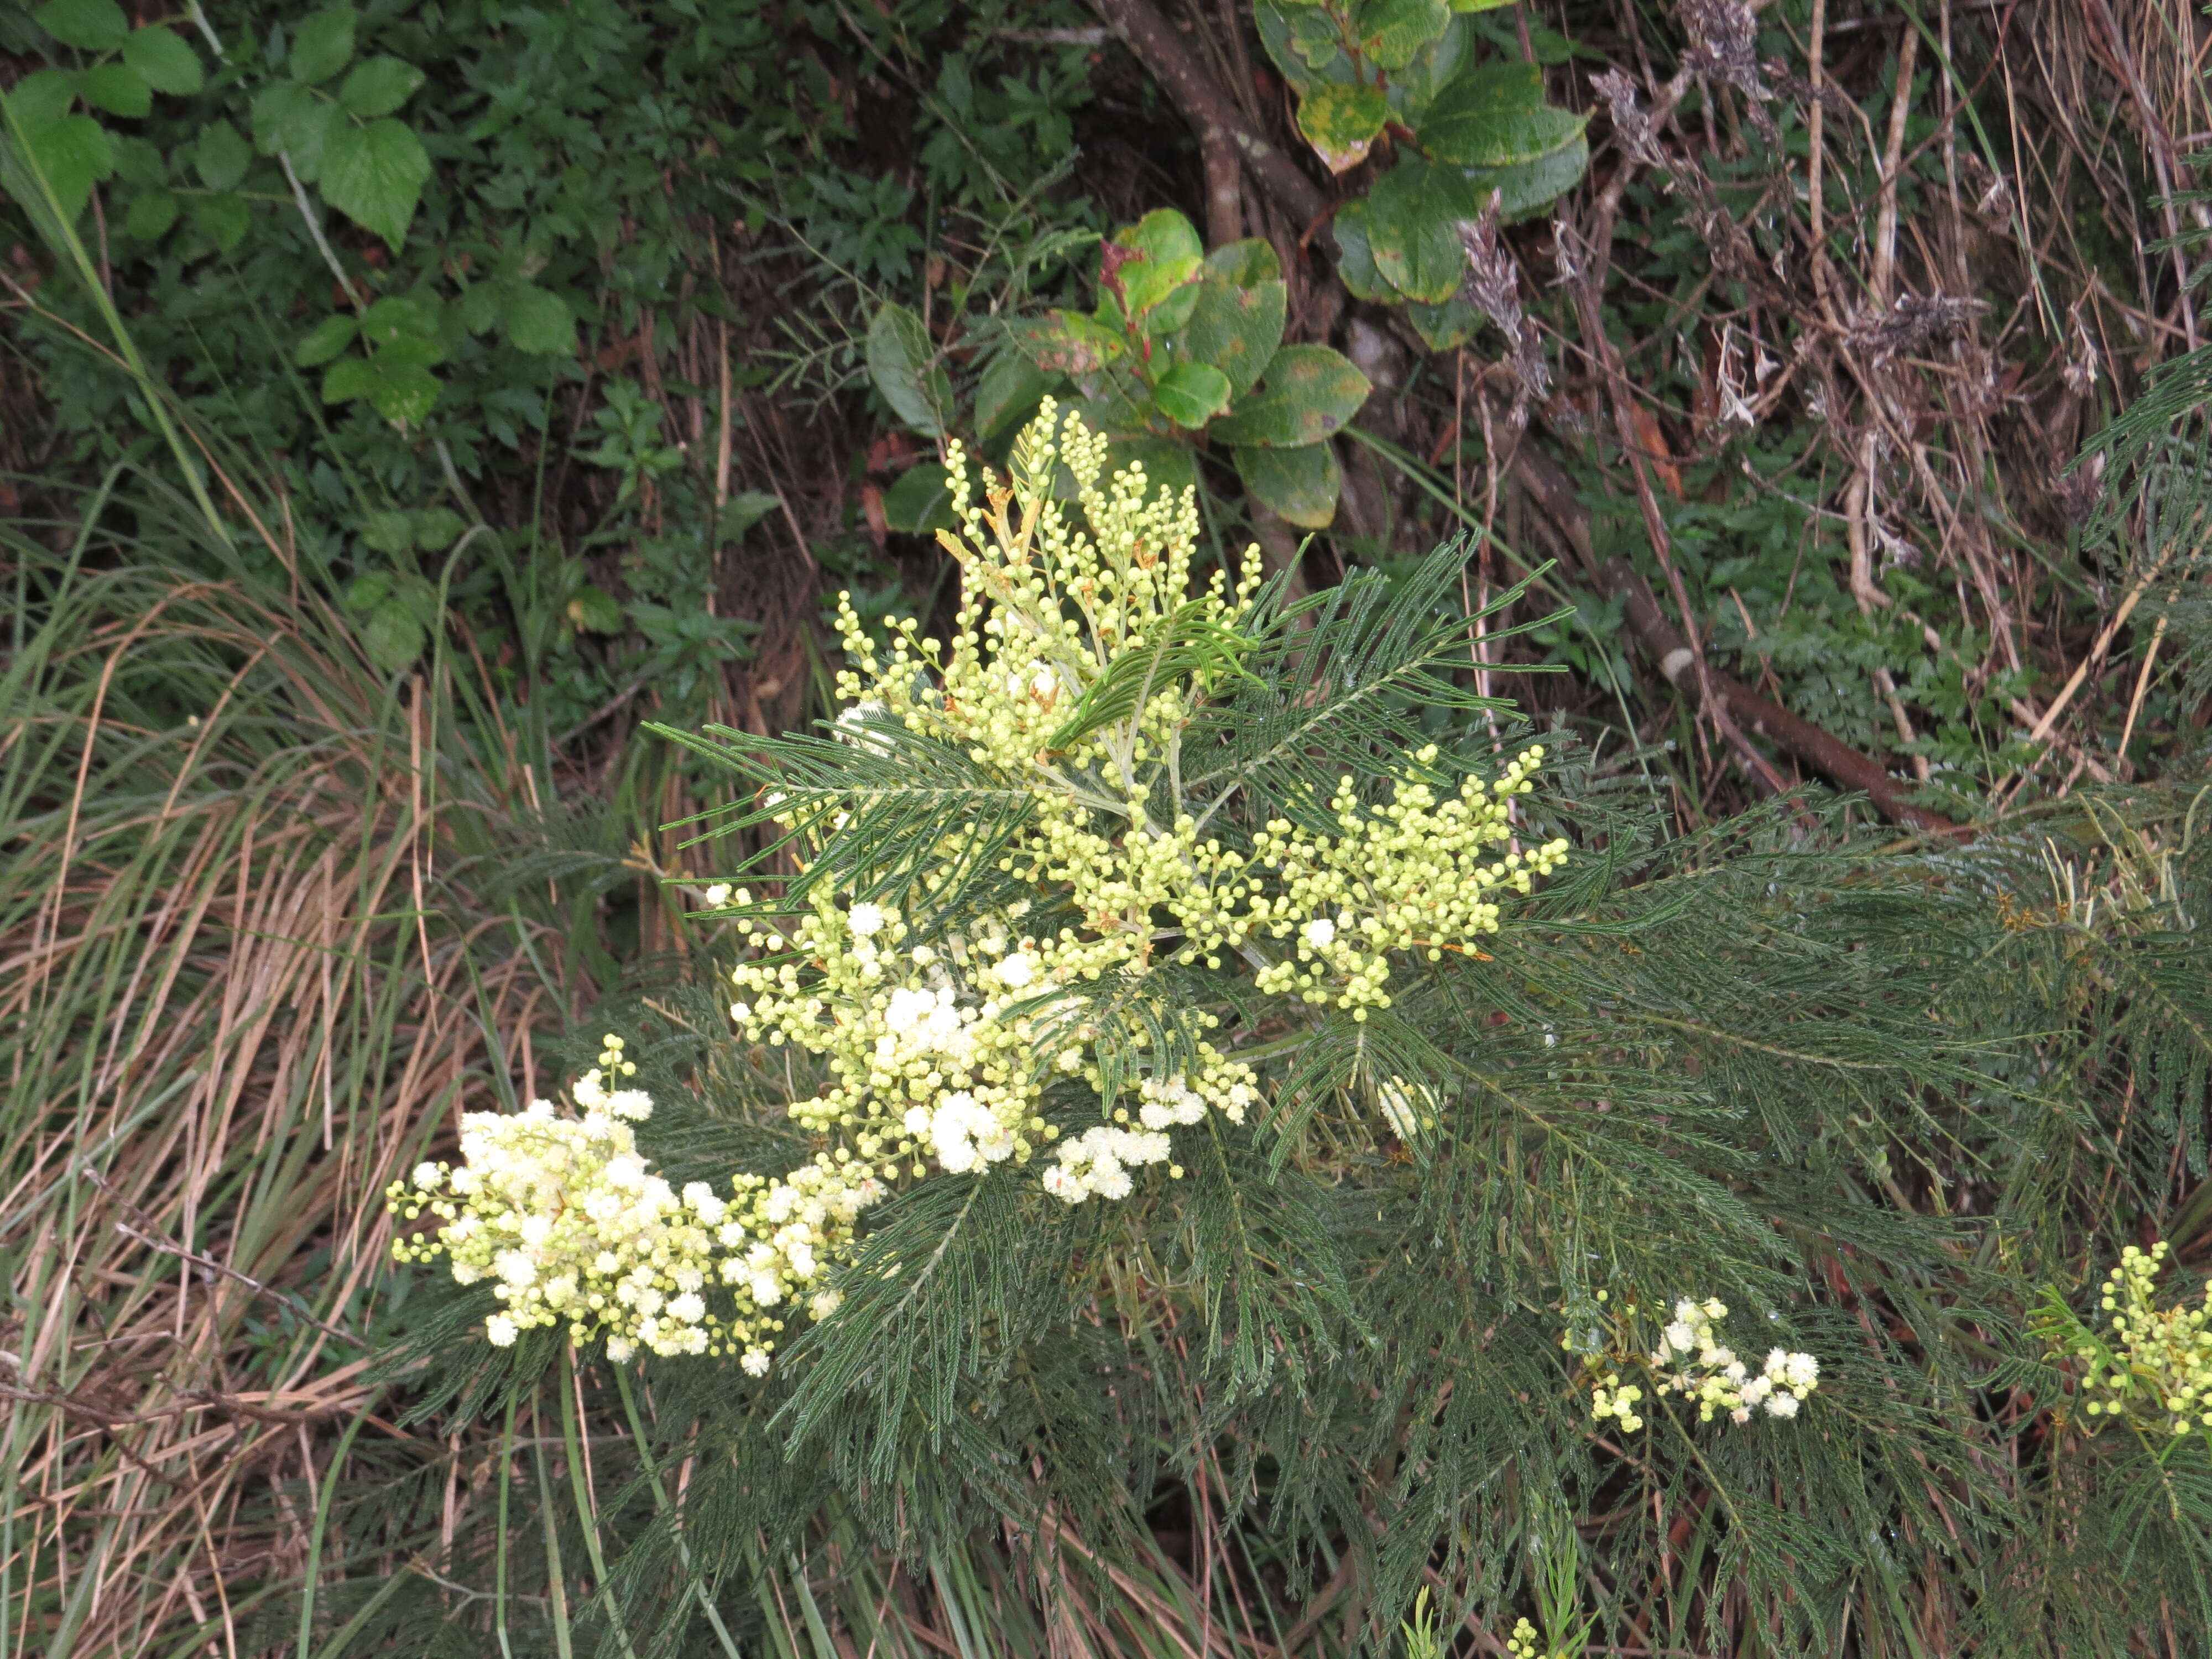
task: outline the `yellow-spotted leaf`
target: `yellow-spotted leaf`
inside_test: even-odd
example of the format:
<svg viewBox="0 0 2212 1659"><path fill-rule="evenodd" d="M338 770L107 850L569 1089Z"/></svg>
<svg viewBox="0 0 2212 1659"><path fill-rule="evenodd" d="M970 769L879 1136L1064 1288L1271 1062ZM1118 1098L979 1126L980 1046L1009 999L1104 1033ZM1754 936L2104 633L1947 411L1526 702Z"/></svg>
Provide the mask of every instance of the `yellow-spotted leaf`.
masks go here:
<svg viewBox="0 0 2212 1659"><path fill-rule="evenodd" d="M1297 119L1301 133L1333 173L1342 173L1364 161L1389 115L1389 104L1383 92L1375 88L1346 84L1323 84L1310 90L1299 101Z"/></svg>
<svg viewBox="0 0 2212 1659"><path fill-rule="evenodd" d="M1256 391L1238 400L1237 406L1212 428L1212 434L1234 446L1291 449L1315 444L1340 430L1365 400L1371 388L1368 379L1347 357L1324 345L1290 345L1279 349L1269 364Z"/></svg>
<svg viewBox="0 0 2212 1659"><path fill-rule="evenodd" d="M1462 170L1407 155L1372 188L1368 198L1367 230L1376 267L1382 277L1410 299L1439 304L1457 292L1467 265L1456 226L1476 216L1481 205Z"/></svg>

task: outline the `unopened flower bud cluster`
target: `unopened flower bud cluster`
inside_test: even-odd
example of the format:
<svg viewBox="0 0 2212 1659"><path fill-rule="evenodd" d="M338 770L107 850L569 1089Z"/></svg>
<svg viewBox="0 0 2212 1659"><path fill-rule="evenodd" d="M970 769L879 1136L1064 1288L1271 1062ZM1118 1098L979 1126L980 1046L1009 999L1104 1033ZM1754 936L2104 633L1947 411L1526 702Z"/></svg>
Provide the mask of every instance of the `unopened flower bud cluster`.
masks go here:
<svg viewBox="0 0 2212 1659"><path fill-rule="evenodd" d="M2093 1419L2128 1417L2178 1437L2196 1429L2212 1430L2212 1285L2208 1285L2201 1305L2159 1310L2154 1304L2154 1283L2170 1252L2161 1240L2147 1251L2129 1245L2104 1285L2100 1304L2112 1332L2111 1343L2086 1341L2075 1347L2076 1355L2090 1362L2083 1383L2085 1414Z"/></svg>
<svg viewBox="0 0 2212 1659"><path fill-rule="evenodd" d="M1683 1395L1697 1405L1700 1423L1723 1414L1738 1425L1748 1422L1758 1408L1774 1418L1792 1419L1818 1385L1819 1363L1813 1354L1772 1348L1757 1373L1719 1338L1717 1326L1729 1310L1717 1298L1701 1301L1680 1299L1656 1349L1644 1358L1650 1380L1660 1391ZM1616 1421L1626 1433L1638 1431L1646 1420L1635 1408L1646 1397L1643 1388L1622 1379L1622 1366L1601 1372L1593 1388L1593 1417Z"/></svg>
<svg viewBox="0 0 2212 1659"><path fill-rule="evenodd" d="M573 1091L580 1118L561 1117L549 1101L535 1101L521 1114L476 1113L464 1116L460 1165L426 1162L386 1191L390 1210L410 1222L428 1213L443 1224L435 1234L394 1241L394 1256L405 1262L446 1255L459 1284L489 1280L503 1309L486 1321L488 1340L503 1347L529 1329L564 1326L574 1341L605 1334L611 1357L622 1361L641 1347L660 1355L733 1354L756 1376L768 1369L787 1304L805 1297L817 1316L835 1305L826 1271L846 1250L860 1212L882 1193L880 1183L851 1178L841 1166L807 1164L779 1182L739 1174L726 1200L701 1181L676 1190L636 1151L631 1125L651 1115L652 1100L641 1090L608 1086L635 1073L619 1037L608 1036L597 1067L581 1076ZM719 1286L735 1312L715 1313L707 1293Z"/></svg>

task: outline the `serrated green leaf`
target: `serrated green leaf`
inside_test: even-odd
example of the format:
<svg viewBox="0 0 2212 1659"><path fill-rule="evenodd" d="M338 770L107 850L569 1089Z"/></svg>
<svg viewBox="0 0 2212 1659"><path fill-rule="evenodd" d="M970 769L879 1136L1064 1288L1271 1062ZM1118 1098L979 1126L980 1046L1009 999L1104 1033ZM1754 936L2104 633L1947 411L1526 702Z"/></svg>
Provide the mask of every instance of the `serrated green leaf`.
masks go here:
<svg viewBox="0 0 2212 1659"><path fill-rule="evenodd" d="M1508 222L1540 212L1579 183L1588 167L1588 141L1579 133L1567 146L1536 160L1514 167L1468 170L1468 181L1478 204L1487 202L1493 192L1498 193L1501 217Z"/></svg>
<svg viewBox="0 0 2212 1659"><path fill-rule="evenodd" d="M917 432L933 437L943 436L942 413L951 404L950 381L937 364L935 346L920 317L905 307L887 301L878 312L870 326L865 354L872 382L901 422Z"/></svg>
<svg viewBox="0 0 2212 1659"><path fill-rule="evenodd" d="M1438 94L1423 118L1418 132L1422 147L1435 159L1468 167L1495 168L1522 166L1550 155L1581 139L1587 118L1543 105L1541 74L1534 65L1516 63L1485 64L1461 75Z"/></svg>
<svg viewBox="0 0 2212 1659"><path fill-rule="evenodd" d="M1354 14L1354 27L1360 37L1363 53L1370 62L1387 70L1400 70L1441 38L1452 20L1450 9L1444 0L1361 0Z"/></svg>
<svg viewBox="0 0 2212 1659"><path fill-rule="evenodd" d="M431 344L433 350L442 351L435 344L438 335L438 319L431 307L411 296L396 295L378 299L367 308L361 319L361 333L370 347L380 349L403 342L419 342Z"/></svg>
<svg viewBox="0 0 2212 1659"><path fill-rule="evenodd" d="M564 609L571 624L580 630L607 635L622 633L625 624L622 605L612 596L596 586L588 584L580 588Z"/></svg>
<svg viewBox="0 0 2212 1659"><path fill-rule="evenodd" d="M216 118L204 127L193 152L194 169L210 191L224 191L234 190L243 179L252 160L252 149L235 127L228 120Z"/></svg>
<svg viewBox="0 0 2212 1659"><path fill-rule="evenodd" d="M566 302L556 295L543 289L525 285L517 287L509 296L504 310L505 332L510 343L525 353L544 356L567 356L574 353L576 343L575 321Z"/></svg>
<svg viewBox="0 0 2212 1659"><path fill-rule="evenodd" d="M93 189L114 173L115 155L112 137L96 119L83 114L64 115L32 139L27 148L30 160L53 191L64 219L73 222L83 210Z"/></svg>
<svg viewBox="0 0 2212 1659"><path fill-rule="evenodd" d="M321 161L319 186L327 203L356 223L380 236L396 252L401 246L431 170L428 158L415 133L402 122L386 118L363 127L343 126L330 136Z"/></svg>
<svg viewBox="0 0 2212 1659"><path fill-rule="evenodd" d="M425 552L441 552L450 549L459 538L466 527L465 520L453 509L441 507L419 510L411 515L414 544L416 548Z"/></svg>
<svg viewBox="0 0 2212 1659"><path fill-rule="evenodd" d="M1404 155L1368 194L1367 230L1375 265L1381 276L1409 298L1440 304L1457 291L1465 273L1466 258L1456 226L1480 212L1478 198L1462 170Z"/></svg>
<svg viewBox="0 0 2212 1659"><path fill-rule="evenodd" d="M106 52L123 46L131 32L130 21L116 0L50 0L33 13L34 21L61 44L89 52Z"/></svg>
<svg viewBox="0 0 2212 1659"><path fill-rule="evenodd" d="M1376 270L1370 237L1368 203L1363 198L1345 203L1333 217L1330 227L1337 249L1337 275L1354 298L1383 303L1402 303L1407 297L1390 286Z"/></svg>
<svg viewBox="0 0 2212 1659"><path fill-rule="evenodd" d="M1154 381L1152 388L1154 403L1173 423L1187 430L1197 430L1227 406L1232 391L1229 377L1220 369L1209 363L1185 362L1174 364Z"/></svg>
<svg viewBox="0 0 2212 1659"><path fill-rule="evenodd" d="M337 73L351 58L354 51L356 15L351 5L340 5L319 10L301 21L294 33L288 62L293 76L309 84L321 82Z"/></svg>
<svg viewBox="0 0 2212 1659"><path fill-rule="evenodd" d="M1231 398L1240 397L1255 384L1279 345L1286 315L1286 288L1278 276L1244 283L1218 276L1214 258L1222 254L1232 254L1221 267L1254 272L1273 268L1272 250L1263 242L1233 244L1209 257L1189 320L1171 342L1182 360L1213 366L1228 378ZM1264 263L1256 255L1231 253L1252 246L1267 250Z"/></svg>
<svg viewBox="0 0 2212 1659"><path fill-rule="evenodd" d="M1296 123L1304 137L1333 173L1343 173L1364 161L1390 114L1389 103L1383 92L1373 87L1330 83L1317 86L1300 98Z"/></svg>
<svg viewBox="0 0 2212 1659"><path fill-rule="evenodd" d="M1325 442L1298 447L1239 447L1233 453L1239 477L1254 499L1296 526L1316 530L1326 528L1333 520L1341 487L1341 470L1332 447Z"/></svg>
<svg viewBox="0 0 2212 1659"><path fill-rule="evenodd" d="M159 240L173 227L179 213L179 198L167 189L157 188L143 191L135 198L125 216L125 229L133 239L149 243Z"/></svg>
<svg viewBox="0 0 2212 1659"><path fill-rule="evenodd" d="M264 155L287 155L303 184L317 179L330 137L347 124L343 112L297 82L285 80L258 94L252 106L252 128L256 149Z"/></svg>
<svg viewBox="0 0 2212 1659"><path fill-rule="evenodd" d="M1233 410L1213 424L1210 434L1234 446L1291 448L1310 446L1340 431L1365 400L1372 388L1366 376L1348 359L1327 346L1304 344L1282 347L1267 366L1257 391L1238 400Z"/></svg>
<svg viewBox="0 0 2212 1659"><path fill-rule="evenodd" d="M373 568L363 572L349 583L342 596L342 603L345 609L357 615L366 615L391 596L395 585L392 572Z"/></svg>
<svg viewBox="0 0 2212 1659"><path fill-rule="evenodd" d="M427 342L406 338L386 347L374 357L344 356L331 364L324 379L320 393L325 404L367 399L386 418L403 428L419 424L433 409L442 388L429 368L436 361L435 348Z"/></svg>
<svg viewBox="0 0 2212 1659"><path fill-rule="evenodd" d="M419 659L428 642L428 632L411 608L398 599L387 599L370 612L362 628L362 644L377 672L388 677L404 672Z"/></svg>
<svg viewBox="0 0 2212 1659"><path fill-rule="evenodd" d="M329 362L348 349L360 332L357 319L349 314L338 313L326 319L307 334L295 349L294 360L297 367L312 368Z"/></svg>
<svg viewBox="0 0 2212 1659"><path fill-rule="evenodd" d="M248 203L233 192L217 192L193 198L191 204L191 227L205 236L218 252L226 255L233 252L245 238L251 227L252 210Z"/></svg>
<svg viewBox="0 0 2212 1659"><path fill-rule="evenodd" d="M426 78L422 71L396 58L380 55L361 63L349 72L339 94L339 103L348 113L365 120L391 114L404 105Z"/></svg>
<svg viewBox="0 0 2212 1659"><path fill-rule="evenodd" d="M1146 215L1138 223L1117 231L1102 256L1102 287L1114 292L1127 315L1141 321L1196 276L1203 258L1203 243L1188 218L1172 209L1159 209ZM1158 319L1164 331L1180 325L1182 319Z"/></svg>
<svg viewBox="0 0 2212 1659"><path fill-rule="evenodd" d="M360 532L362 541L374 550L396 556L411 550L414 544L412 514L398 509L371 512L364 518Z"/></svg>
<svg viewBox="0 0 2212 1659"><path fill-rule="evenodd" d="M378 379L370 360L359 356L343 356L332 363L325 374L320 390L321 399L326 404L336 404L368 398L375 388Z"/></svg>
<svg viewBox="0 0 2212 1659"><path fill-rule="evenodd" d="M78 80L78 90L87 102L110 113L129 118L141 118L151 112L152 90L142 76L123 64L108 62L84 71Z"/></svg>
<svg viewBox="0 0 2212 1659"><path fill-rule="evenodd" d="M121 61L139 75L155 92L175 96L191 96L203 89L205 77L202 64L191 46L168 27L155 25L131 30L121 47Z"/></svg>
<svg viewBox="0 0 2212 1659"><path fill-rule="evenodd" d="M76 101L76 89L72 77L52 69L35 71L24 78L5 94L9 111L27 139L33 143L57 127L69 113Z"/></svg>
<svg viewBox="0 0 2212 1659"><path fill-rule="evenodd" d="M953 526L946 470L939 463L923 462L910 468L882 495L885 524L890 531L905 534L927 534Z"/></svg>

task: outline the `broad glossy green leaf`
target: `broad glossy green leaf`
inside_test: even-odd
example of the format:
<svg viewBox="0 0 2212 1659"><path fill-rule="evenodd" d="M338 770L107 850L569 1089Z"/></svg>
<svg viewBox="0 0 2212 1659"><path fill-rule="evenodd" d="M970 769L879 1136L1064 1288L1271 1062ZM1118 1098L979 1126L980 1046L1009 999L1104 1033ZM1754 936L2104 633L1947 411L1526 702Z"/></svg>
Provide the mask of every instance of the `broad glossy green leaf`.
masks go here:
<svg viewBox="0 0 2212 1659"><path fill-rule="evenodd" d="M386 118L364 127L342 126L331 133L321 160L319 183L325 199L342 214L380 236L396 252L403 241L430 173L430 162L416 135L400 121Z"/></svg>
<svg viewBox="0 0 2212 1659"><path fill-rule="evenodd" d="M1441 352L1454 349L1471 339L1485 319L1484 314L1468 301L1456 297L1437 305L1410 301L1405 307L1407 319L1431 351Z"/></svg>
<svg viewBox="0 0 2212 1659"><path fill-rule="evenodd" d="M1204 264L1207 276L1246 287L1283 280L1280 262L1273 246L1262 238L1249 238L1221 245L1206 255Z"/></svg>
<svg viewBox="0 0 2212 1659"><path fill-rule="evenodd" d="M1410 63L1388 74L1386 90L1395 117L1402 124L1417 128L1437 94L1459 75L1474 56L1478 38L1468 20L1454 15L1442 36Z"/></svg>
<svg viewBox="0 0 2212 1659"><path fill-rule="evenodd" d="M871 380L898 419L910 428L933 438L943 434L942 412L951 402L950 383L936 362L936 348L920 317L905 307L887 301L877 313L867 335L866 357Z"/></svg>
<svg viewBox="0 0 2212 1659"><path fill-rule="evenodd" d="M1449 298L1458 289L1465 270L1465 253L1455 226L1479 212L1478 199L1462 170L1406 155L1369 193L1367 228L1375 264L1381 276L1409 298L1436 303Z"/></svg>
<svg viewBox="0 0 2212 1659"><path fill-rule="evenodd" d="M1341 50L1340 32L1328 10L1320 6L1300 3L1300 0L1254 0L1253 16L1265 51L1293 88L1301 93L1328 82L1355 80L1352 65Z"/></svg>
<svg viewBox="0 0 2212 1659"><path fill-rule="evenodd" d="M1195 277L1203 260L1203 244L1188 219L1173 209L1160 209L1147 214L1136 224L1117 232L1102 254L1102 287L1115 290L1127 315L1140 322ZM1159 319L1165 328L1179 327L1182 319Z"/></svg>
<svg viewBox="0 0 2212 1659"><path fill-rule="evenodd" d="M202 64L191 46L170 28L156 25L131 30L121 48L121 61L139 75L155 91L174 96L189 96L200 91L205 83Z"/></svg>
<svg viewBox="0 0 2212 1659"><path fill-rule="evenodd" d="M1286 315L1286 288L1279 276L1273 276L1248 284L1229 280L1216 272L1215 258L1236 249L1255 247L1267 251L1265 264L1253 254L1222 262L1248 271L1274 269L1273 251L1263 242L1232 244L1209 258L1188 321L1170 340L1181 360L1211 366L1226 376L1231 398L1243 395L1255 382L1279 348Z"/></svg>
<svg viewBox="0 0 2212 1659"><path fill-rule="evenodd" d="M301 22L294 33L288 61L292 74L301 81L315 84L337 73L351 58L355 46L356 13L351 5L337 5L315 12Z"/></svg>
<svg viewBox="0 0 2212 1659"><path fill-rule="evenodd" d="M1479 204L1488 200L1493 191L1498 194L1501 217L1509 222L1540 212L1578 183L1588 167L1587 140L1578 134L1570 144L1535 161L1515 167L1468 170L1468 183Z"/></svg>
<svg viewBox="0 0 2212 1659"><path fill-rule="evenodd" d="M179 213L179 198L168 189L158 187L143 191L134 198L125 216L125 229L132 238L149 243L160 240L173 225Z"/></svg>
<svg viewBox="0 0 2212 1659"><path fill-rule="evenodd" d="M1155 404L1172 422L1187 430L1197 430L1228 405L1232 389L1228 376L1212 364L1187 361L1176 363L1153 382L1152 393Z"/></svg>
<svg viewBox="0 0 2212 1659"><path fill-rule="evenodd" d="M1317 86L1300 98L1296 121L1303 136L1333 173L1340 173L1358 166L1366 156L1390 114L1389 102L1382 90L1369 87L1331 83Z"/></svg>
<svg viewBox="0 0 2212 1659"><path fill-rule="evenodd" d="M294 362L301 368L319 367L336 358L349 347L359 333L359 323L356 317L340 313L327 318L303 337L295 350Z"/></svg>
<svg viewBox="0 0 2212 1659"><path fill-rule="evenodd" d="M1354 27L1360 36L1364 57L1387 71L1402 69L1442 37L1452 17L1447 0L1358 0L1354 11Z"/></svg>
<svg viewBox="0 0 2212 1659"><path fill-rule="evenodd" d="M193 152L194 169L210 191L224 191L234 190L242 181L252 158L252 149L235 127L228 120L215 119L204 127Z"/></svg>
<svg viewBox="0 0 2212 1659"><path fill-rule="evenodd" d="M897 533L926 535L941 528L953 528L948 477L944 465L934 462L922 462L908 469L884 493L883 502L886 527Z"/></svg>
<svg viewBox="0 0 2212 1659"><path fill-rule="evenodd" d="M1029 344L1024 340L998 351L979 376L975 403L975 424L977 435L991 441L1026 419L1044 396L1060 382L1060 375L1041 369L1029 355Z"/></svg>
<svg viewBox="0 0 2212 1659"><path fill-rule="evenodd" d="M1233 453L1239 477L1254 499L1296 526L1316 530L1327 527L1333 520L1341 487L1341 469L1331 445L1322 442L1296 447L1239 447Z"/></svg>
<svg viewBox="0 0 2212 1659"><path fill-rule="evenodd" d="M1331 220L1331 229L1338 252L1337 275L1354 298L1384 303L1402 303L1407 297L1390 286L1376 268L1370 240L1369 204L1363 198L1343 204Z"/></svg>
<svg viewBox="0 0 2212 1659"><path fill-rule="evenodd" d="M359 64L348 74L339 94L339 102L350 115L366 119L391 114L401 107L424 81L423 72L391 56L378 56Z"/></svg>
<svg viewBox="0 0 2212 1659"><path fill-rule="evenodd" d="M142 118L151 112L153 91L142 76L121 63L106 63L82 72L78 82L79 92L87 102L107 112L129 118Z"/></svg>
<svg viewBox="0 0 2212 1659"><path fill-rule="evenodd" d="M34 21L59 43L85 51L103 52L115 50L124 45L131 32L130 21L116 0L50 0L33 13Z"/></svg>
<svg viewBox="0 0 2212 1659"><path fill-rule="evenodd" d="M1281 347L1267 368L1258 390L1238 400L1236 407L1212 427L1211 434L1232 445L1289 448L1311 445L1340 430L1367 398L1371 388L1368 379L1350 360L1327 346L1304 344Z"/></svg>
<svg viewBox="0 0 2212 1659"><path fill-rule="evenodd" d="M403 672L418 660L428 643L428 631L411 607L398 599L391 599L375 606L361 627L361 642L376 672L387 677Z"/></svg>
<svg viewBox="0 0 2212 1659"><path fill-rule="evenodd" d="M1514 63L1486 64L1463 73L1438 94L1421 121L1419 136L1423 147L1436 160L1486 168L1517 167L1547 157L1581 139L1587 118L1544 105L1540 72L1534 65Z"/></svg>
<svg viewBox="0 0 2212 1659"><path fill-rule="evenodd" d="M543 356L573 356L576 347L575 322L568 305L560 296L542 288L520 285L508 298L504 314L505 332L511 344L525 353Z"/></svg>

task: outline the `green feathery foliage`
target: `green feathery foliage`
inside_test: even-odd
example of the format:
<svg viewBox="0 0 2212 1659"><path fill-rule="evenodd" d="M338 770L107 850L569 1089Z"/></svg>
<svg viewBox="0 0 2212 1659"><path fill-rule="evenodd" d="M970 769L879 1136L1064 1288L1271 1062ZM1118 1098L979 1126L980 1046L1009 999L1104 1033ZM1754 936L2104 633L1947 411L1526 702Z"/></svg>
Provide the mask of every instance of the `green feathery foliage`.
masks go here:
<svg viewBox="0 0 2212 1659"><path fill-rule="evenodd" d="M2045 1348L2038 1309L2084 1304L2123 1240L2202 1234L2212 992L2195 927L2211 876L2195 795L2160 788L2063 802L1970 845L1887 841L1824 799L1780 801L1699 836L1665 841L1637 797L1556 744L1540 788L1514 801L1517 844L1569 843L1567 859L1465 949L1393 955L1387 1006L1348 1006L1264 993L1240 969L1164 960L1140 997L1083 992L1086 1021L1127 1021L1133 1073L1197 1035L1259 1071L1266 1104L1242 1125L1212 1112L1176 1137L1182 1180L1143 1172L1120 1202L1060 1203L1013 1161L897 1183L835 1273L842 1303L789 1340L764 1379L725 1359L650 1359L633 1483L599 1512L617 1539L595 1617L611 1651L717 1651L709 1608L746 1640L748 1596L814 1540L888 1549L924 1571L990 1528L1045 1626L1143 1557L1146 1512L1169 1492L1206 1494L1202 1527L1268 1620L1340 1597L1343 1641L1386 1644L1424 1586L1445 1617L1502 1632L1533 1612L1553 1641L1786 1653L1917 1652L1935 1617L1960 1653L2115 1653L2152 1630L2197 1653L2212 1619L2212 1436L2087 1433L2075 1360ZM1416 744L1440 775L1497 775L1527 738L1463 686L1455 549L1400 582L1365 574L1312 603L1252 591L1222 621L1237 644L1174 666L1188 702L1176 787L1244 848L1266 822L1327 823L1322 799L1350 771L1361 802L1379 802ZM738 816L788 826L742 920L816 905L911 904L918 937L980 936L1024 882L1004 867L1037 798L1015 747L979 757L912 719L872 709L820 738L696 740L782 797ZM640 1134L670 1182L781 1174L823 1146L783 1116L831 1078L805 1045L731 1027L719 995L749 936L729 925L707 976L605 1006L659 1112ZM1647 1358L1679 1297L1721 1299L1749 1358L1768 1346L1814 1356L1820 1380L1798 1412L1701 1421ZM422 1410L528 1397L562 1358L550 1332L441 1367ZM1593 1414L1593 1389L1640 1366L1649 1374L1636 1431ZM441 1346L493 1304L479 1291L443 1297L418 1340ZM679 1502L653 1472L690 1470ZM1446 742L1418 718L1454 710Z"/></svg>

